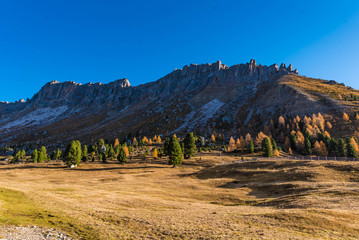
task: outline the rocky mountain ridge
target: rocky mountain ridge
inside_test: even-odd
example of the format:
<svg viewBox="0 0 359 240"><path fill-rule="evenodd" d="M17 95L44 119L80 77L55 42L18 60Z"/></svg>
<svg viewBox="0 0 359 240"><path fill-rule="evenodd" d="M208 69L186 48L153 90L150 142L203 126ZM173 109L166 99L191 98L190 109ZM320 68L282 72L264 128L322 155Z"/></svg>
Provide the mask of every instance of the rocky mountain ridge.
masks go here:
<svg viewBox="0 0 359 240"><path fill-rule="evenodd" d="M37 144L49 143L54 144L75 138L90 141L100 137L109 138L124 136L128 134L137 135L168 134L176 132L195 131L200 131L204 134L210 134L214 129L225 128L230 132L243 131L239 129L250 123L256 114L263 110L268 116L288 111L276 102L276 106L268 106L264 109L253 100L257 98L259 93L264 95L271 90L279 91L276 100L284 97L308 100L305 94L297 92L290 93L293 87L279 85L281 79L286 76L299 76L297 70L293 70L292 65L257 65L254 59L248 63L235 65L229 67L219 61L212 64L191 64L175 70L157 81L133 87L127 79L120 79L107 84L97 83L80 84L73 82L62 82L53 81L44 85L39 92L26 102L20 101L13 103L0 103L0 131L2 144L23 142ZM309 107L304 113L309 113L316 110ZM256 105L256 112L252 109ZM271 104L265 101L264 105Z"/></svg>

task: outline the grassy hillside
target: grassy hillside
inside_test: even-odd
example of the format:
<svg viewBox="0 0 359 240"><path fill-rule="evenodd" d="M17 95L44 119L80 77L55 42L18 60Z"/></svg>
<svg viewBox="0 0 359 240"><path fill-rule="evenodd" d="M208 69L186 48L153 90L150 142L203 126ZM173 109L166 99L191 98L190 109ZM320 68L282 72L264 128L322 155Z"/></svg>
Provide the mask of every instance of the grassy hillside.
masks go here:
<svg viewBox="0 0 359 240"><path fill-rule="evenodd" d="M284 84L295 87L299 88L319 98L324 97L330 98L340 102L340 104L355 107L356 111L358 106L359 100L359 91L341 84L330 84L330 82L325 80L310 78L303 76L290 74L285 76L281 78L280 84Z"/></svg>

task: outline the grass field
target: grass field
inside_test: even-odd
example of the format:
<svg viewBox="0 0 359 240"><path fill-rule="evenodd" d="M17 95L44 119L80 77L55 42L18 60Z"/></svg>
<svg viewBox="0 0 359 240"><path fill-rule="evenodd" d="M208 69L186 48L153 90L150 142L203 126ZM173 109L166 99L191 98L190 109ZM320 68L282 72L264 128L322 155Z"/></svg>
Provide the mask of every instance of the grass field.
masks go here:
<svg viewBox="0 0 359 240"><path fill-rule="evenodd" d="M249 239L257 238L262 239L356 239L359 235L359 163L348 162L284 161L269 161L245 162L221 166L222 161L240 160L236 157L208 153L187 162L179 168L173 168L159 161L153 163L135 160L127 165L91 163L84 164L74 169L67 169L61 163L8 165L0 165L0 220L3 225L34 225L60 229L79 239L236 239L240 238Z"/></svg>

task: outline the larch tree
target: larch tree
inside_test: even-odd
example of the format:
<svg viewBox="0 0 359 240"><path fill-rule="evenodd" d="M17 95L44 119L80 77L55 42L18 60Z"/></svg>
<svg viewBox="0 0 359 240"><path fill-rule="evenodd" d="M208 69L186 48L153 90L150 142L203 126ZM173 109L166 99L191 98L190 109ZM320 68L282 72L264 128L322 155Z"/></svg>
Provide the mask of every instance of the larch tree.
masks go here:
<svg viewBox="0 0 359 240"><path fill-rule="evenodd" d="M355 137L351 137L349 143L350 141L350 143L354 149L357 155L359 154L359 147L357 141L353 138Z"/></svg>
<svg viewBox="0 0 359 240"><path fill-rule="evenodd" d="M317 140L314 144L313 148L313 152L317 155L319 155L317 156L321 155L321 147L319 142Z"/></svg>
<svg viewBox="0 0 359 240"><path fill-rule="evenodd" d="M333 127L332 124L328 121L327 121L325 127L327 130L333 129L331 128Z"/></svg>
<svg viewBox="0 0 359 240"><path fill-rule="evenodd" d="M358 156L357 152L351 142L350 142L347 147L347 156L350 157L357 158Z"/></svg>
<svg viewBox="0 0 359 240"><path fill-rule="evenodd" d="M129 150L127 146L123 146L123 150L125 153L127 158L129 155Z"/></svg>
<svg viewBox="0 0 359 240"><path fill-rule="evenodd" d="M255 142L256 146L260 147L262 145L262 141L265 140L263 139L267 137L263 132L259 132L255 140Z"/></svg>
<svg viewBox="0 0 359 240"><path fill-rule="evenodd" d="M239 150L241 149L241 142L239 138L237 138L235 145L236 145L236 149Z"/></svg>
<svg viewBox="0 0 359 240"><path fill-rule="evenodd" d="M156 160L158 157L158 152L157 148L153 148L155 149L152 151L152 155Z"/></svg>
<svg viewBox="0 0 359 240"><path fill-rule="evenodd" d="M116 138L114 143L114 147L113 145L114 149L116 149L116 147L120 145L119 140L120 139Z"/></svg>
<svg viewBox="0 0 359 240"><path fill-rule="evenodd" d="M228 147L230 152L235 150L236 148L236 144L234 139L232 138L234 137L230 137L229 144L229 146Z"/></svg>
<svg viewBox="0 0 359 240"><path fill-rule="evenodd" d="M348 122L350 119L347 113L343 113L342 119L344 120L342 121Z"/></svg>
<svg viewBox="0 0 359 240"><path fill-rule="evenodd" d="M135 138L133 138L132 145L136 147L137 147L138 143L137 139Z"/></svg>
<svg viewBox="0 0 359 240"><path fill-rule="evenodd" d="M148 139L145 135L142 139L142 140L144 144L148 144Z"/></svg>
<svg viewBox="0 0 359 240"><path fill-rule="evenodd" d="M248 133L247 132L245 139L246 145L249 146L249 145L252 140L252 138L250 134Z"/></svg>
<svg viewBox="0 0 359 240"><path fill-rule="evenodd" d="M283 128L285 127L285 120L281 115L278 119L278 125Z"/></svg>
<svg viewBox="0 0 359 240"><path fill-rule="evenodd" d="M288 148L288 152L291 156L293 153L291 147Z"/></svg>
<svg viewBox="0 0 359 240"><path fill-rule="evenodd" d="M216 138L213 133L211 136L211 142L215 143L216 142Z"/></svg>
<svg viewBox="0 0 359 240"><path fill-rule="evenodd" d="M296 148L300 151L304 152L305 146L305 139L303 134L301 133L303 132L297 131L296 133L296 137L297 141Z"/></svg>
<svg viewBox="0 0 359 240"><path fill-rule="evenodd" d="M326 146L324 142L322 141L320 141L320 145L321 153L322 156L327 156L328 155L328 151Z"/></svg>

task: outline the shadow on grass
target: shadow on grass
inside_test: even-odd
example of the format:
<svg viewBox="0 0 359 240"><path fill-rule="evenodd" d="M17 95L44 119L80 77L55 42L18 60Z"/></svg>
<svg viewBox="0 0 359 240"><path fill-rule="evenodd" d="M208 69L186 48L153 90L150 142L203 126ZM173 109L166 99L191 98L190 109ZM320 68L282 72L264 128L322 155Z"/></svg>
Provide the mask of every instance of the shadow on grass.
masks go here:
<svg viewBox="0 0 359 240"><path fill-rule="evenodd" d="M121 165L118 167L113 167L95 168L75 168L66 168L66 170L73 171L99 171L116 170L127 169L131 170L136 169L151 169L155 168L159 169L164 168L168 168L172 166L143 166L133 167L129 167L125 165Z"/></svg>

